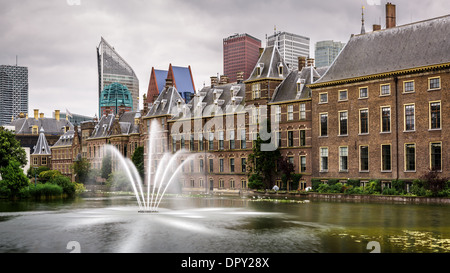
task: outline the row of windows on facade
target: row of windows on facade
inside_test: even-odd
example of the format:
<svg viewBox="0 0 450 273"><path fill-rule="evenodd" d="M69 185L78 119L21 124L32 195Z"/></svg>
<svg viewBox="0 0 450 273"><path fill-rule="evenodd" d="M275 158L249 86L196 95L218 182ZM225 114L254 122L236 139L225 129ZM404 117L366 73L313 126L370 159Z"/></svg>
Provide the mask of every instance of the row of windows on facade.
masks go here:
<svg viewBox="0 0 450 273"><path fill-rule="evenodd" d="M441 87L441 80L439 76L437 77L433 77L428 79L428 91L435 90L439 90ZM410 80L408 81L403 81L403 93L411 93L415 92L415 80ZM391 86L388 82L388 84L380 84L380 96L387 96L391 94ZM369 90L368 87L359 87L359 98L362 99L368 98L369 94ZM348 101L348 89L339 90L338 101ZM328 103L328 92L319 93L319 103Z"/></svg>
<svg viewBox="0 0 450 273"><path fill-rule="evenodd" d="M441 129L441 101L431 101L429 104L429 130L437 130ZM415 117L416 116L415 103L404 104L404 131L407 132L416 130ZM380 133L387 133L391 132L391 106L380 106ZM369 134L369 108L364 108L359 110L359 134ZM338 132L340 136L348 136L348 111L346 110L338 111L339 115ZM319 113L320 127L320 136L328 136L328 113Z"/></svg>
<svg viewBox="0 0 450 273"><path fill-rule="evenodd" d="M217 161L212 158L208 158L208 165L206 168L204 159L199 159L198 162L197 169L194 164L194 160L192 159L187 162L181 159L181 171L184 173L204 173L206 169L210 173L215 173L218 171L218 173L241 173L245 174L247 171L247 158L241 158L239 163L235 162L239 159L229 158L228 163L227 170L225 164L226 160L223 158L219 158ZM299 161L300 167L299 169L300 173L304 173L307 171L306 166L306 155L299 155ZM153 165L151 171L152 174L157 169L159 162L158 160L153 160ZM290 163L294 165L294 156L288 156L287 158ZM218 170L215 170L215 160L218 165ZM237 164L240 164L239 169L237 168ZM258 164L258 162L255 163Z"/></svg>
<svg viewBox="0 0 450 273"><path fill-rule="evenodd" d="M429 142L429 155L430 169L437 171L442 171L442 142ZM412 172L416 171L416 143L406 143L404 146L404 172ZM381 144L381 163L380 170L383 172L392 172L392 144ZM369 172L369 145L359 145L359 172ZM349 166L349 150L348 146L342 146L338 148L339 150L339 172L348 172ZM320 172L328 172L329 168L329 147L320 147Z"/></svg>
<svg viewBox="0 0 450 273"><path fill-rule="evenodd" d="M183 184L185 188L186 187L196 188L195 187L201 188L205 188L205 184L203 179L201 177L197 185L195 183L195 179L192 178L188 180L184 180ZM229 179L229 184L226 188L232 189L236 189L236 181L233 179ZM219 178L218 183L218 188L225 188L225 181L223 178ZM240 180L240 185L242 189L246 189L247 187L247 180ZM210 184L210 188L214 188L214 180L215 179L211 178L209 180Z"/></svg>
<svg viewBox="0 0 450 273"><path fill-rule="evenodd" d="M225 132L220 130L218 133L217 148L214 147L214 132L209 132L208 139L204 138L204 134L199 132L197 142L198 142L197 151L212 150L225 150L225 142L228 142L228 149L247 149L247 138L245 129L240 129L240 138L235 141L235 130L226 131L230 134L228 140L224 140ZM294 134L297 130L287 130L287 143L283 143L282 132L278 131L274 133L276 147L294 147L299 146L301 147L306 146L306 129L300 129L297 139ZM188 143L186 146L186 140L184 135L179 135L179 137L172 135L172 152L176 152L178 148L181 149L185 149L189 148L190 151L195 151L195 144L196 140L194 134L190 134L190 138ZM165 139L161 139L161 152L165 152ZM257 140L257 133L252 133L252 141ZM298 139L298 146L294 141Z"/></svg>

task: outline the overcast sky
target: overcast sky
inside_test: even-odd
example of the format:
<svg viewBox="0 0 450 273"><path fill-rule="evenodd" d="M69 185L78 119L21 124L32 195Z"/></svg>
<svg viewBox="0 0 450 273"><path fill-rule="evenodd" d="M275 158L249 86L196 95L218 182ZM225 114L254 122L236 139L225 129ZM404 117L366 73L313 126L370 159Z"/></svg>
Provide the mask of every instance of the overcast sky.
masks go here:
<svg viewBox="0 0 450 273"><path fill-rule="evenodd" d="M98 79L96 49L102 35L133 68L140 81L140 98L147 91L151 68L168 70L169 63L175 66L191 66L196 89L201 89L204 83L209 86L210 76L223 73L222 39L236 33L247 33L261 40L264 48L266 34L272 34L275 26L278 31L285 31L309 37L312 57L315 42L322 40L332 40L347 42L351 34L359 34L361 26L361 7L365 5L365 19L366 31L370 31L373 24L380 24L385 27L385 1L381 0L158 0L147 1L129 0L47 0L43 1L23 0L0 0L0 64L14 65L18 54L18 65L29 67L29 114L36 108L50 117L56 108L64 112L66 108L73 113L92 116L98 112ZM404 24L450 14L450 0L397 0L391 2L397 6L397 25Z"/></svg>

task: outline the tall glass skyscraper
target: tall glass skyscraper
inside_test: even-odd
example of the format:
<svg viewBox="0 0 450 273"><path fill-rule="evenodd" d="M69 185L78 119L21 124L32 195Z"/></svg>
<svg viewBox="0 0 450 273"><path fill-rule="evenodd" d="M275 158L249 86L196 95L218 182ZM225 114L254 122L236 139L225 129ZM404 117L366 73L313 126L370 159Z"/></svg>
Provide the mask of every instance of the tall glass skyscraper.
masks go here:
<svg viewBox="0 0 450 273"><path fill-rule="evenodd" d="M28 68L20 66L0 65L0 126L11 123L12 117L16 117L20 113L28 114Z"/></svg>
<svg viewBox="0 0 450 273"><path fill-rule="evenodd" d="M339 53L345 45L345 43L339 42L337 41L328 40L324 41L320 41L315 44L315 61L316 67L323 67L331 65Z"/></svg>
<svg viewBox="0 0 450 273"><path fill-rule="evenodd" d="M138 99L139 95L139 81L135 73L131 67L115 50L111 45L107 43L105 39L102 37L99 45L97 48L99 83L98 97L99 95L99 116L101 116L100 105L101 98L100 97L102 90L113 83L119 83L126 86L131 93L133 101L133 107L132 111L138 111L139 107L139 103Z"/></svg>
<svg viewBox="0 0 450 273"><path fill-rule="evenodd" d="M267 46L272 46L276 43L279 51L283 57L290 70L298 70L298 56L306 57L310 57L310 38L303 36L291 33L285 32L276 32L267 38Z"/></svg>

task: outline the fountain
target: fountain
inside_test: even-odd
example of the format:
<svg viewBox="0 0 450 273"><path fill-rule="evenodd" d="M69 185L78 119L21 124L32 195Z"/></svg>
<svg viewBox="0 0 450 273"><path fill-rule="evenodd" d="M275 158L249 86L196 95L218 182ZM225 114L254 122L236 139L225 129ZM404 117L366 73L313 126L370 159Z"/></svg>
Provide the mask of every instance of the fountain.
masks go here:
<svg viewBox="0 0 450 273"><path fill-rule="evenodd" d="M111 152L113 156L118 162L124 170L127 177L130 182L139 207L138 213L156 213L163 198L167 190L171 184L177 178L185 164L195 157L190 154L180 165L178 162L179 157L185 155L187 151L182 149L173 154L169 152L157 153L155 148L160 148L157 144L158 136L162 131L157 121L153 120L149 129L149 134L147 150L147 173L145 182L142 180L135 166L131 160L125 157L113 146L107 144L105 148L107 152ZM163 155L157 164L156 168L152 168L152 163L156 155ZM145 197L143 188L146 183L147 187L147 192ZM151 169L155 175L152 175Z"/></svg>

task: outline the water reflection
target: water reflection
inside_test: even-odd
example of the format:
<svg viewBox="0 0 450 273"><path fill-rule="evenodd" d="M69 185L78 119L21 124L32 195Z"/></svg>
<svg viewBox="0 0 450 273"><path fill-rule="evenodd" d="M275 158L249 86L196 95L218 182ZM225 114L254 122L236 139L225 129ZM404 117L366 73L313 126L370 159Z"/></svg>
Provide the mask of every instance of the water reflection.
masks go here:
<svg viewBox="0 0 450 273"><path fill-rule="evenodd" d="M380 243L381 252L450 252L450 220L447 216L449 206L424 205L353 203L314 201L305 203L259 202L247 198L209 197L191 198L172 196L162 201L159 214L137 214L136 201L131 197L99 198L81 198L72 200L44 202L18 202L0 201L0 252L69 252L66 248L68 242L75 241L80 242L81 252L285 252L359 252L368 253L367 242L375 241Z"/></svg>

